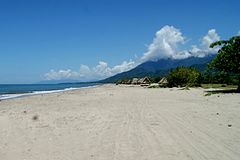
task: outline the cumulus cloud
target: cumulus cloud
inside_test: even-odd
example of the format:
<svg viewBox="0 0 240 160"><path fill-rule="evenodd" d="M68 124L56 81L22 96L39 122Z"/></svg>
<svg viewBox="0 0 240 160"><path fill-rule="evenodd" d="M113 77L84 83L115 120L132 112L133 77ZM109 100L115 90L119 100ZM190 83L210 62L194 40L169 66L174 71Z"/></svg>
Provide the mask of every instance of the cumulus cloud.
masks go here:
<svg viewBox="0 0 240 160"><path fill-rule="evenodd" d="M206 35L201 39L201 41L200 45L194 45L188 50L180 50L180 48L184 48L185 42L186 44L186 39L183 35L181 31L175 27L166 25L158 31L156 33L152 43L148 46L147 51L148 52L145 52L141 58L141 62L150 61L156 61L156 60L169 58L176 59L182 59L187 58L192 56L199 57L203 57L212 54L216 54L219 49L219 47L209 48L210 44L216 41L220 40L220 36L217 33L215 29L210 29Z"/></svg>
<svg viewBox="0 0 240 160"><path fill-rule="evenodd" d="M59 80L64 78L65 79L76 79L74 78L78 77L78 73L69 69L65 70L58 70L60 71L51 70L47 73L44 75L46 81L47 80Z"/></svg>
<svg viewBox="0 0 240 160"><path fill-rule="evenodd" d="M47 80L61 80L65 79L78 80L84 81L95 80L103 79L114 75L131 69L135 67L137 63L131 60L129 61L125 61L120 64L113 67L109 67L107 63L102 61L101 61L94 67L90 68L89 66L85 65L81 65L79 70L77 71L73 71L69 69L64 70L60 70L56 71L55 70L51 70L47 73L44 75L44 79Z"/></svg>
<svg viewBox="0 0 240 160"><path fill-rule="evenodd" d="M109 67L107 62L101 61L94 67L90 67L86 65L81 65L79 70L75 71L69 69L54 71L56 70L51 70L43 76L45 80L55 80L68 79L86 81L103 79L125 71L129 70L133 68L139 64L148 61L156 61L156 60L169 58L174 59L184 59L192 56L199 57L203 57L212 54L216 54L219 49L219 47L209 48L210 44L221 39L220 38L215 29L210 29L206 35L202 37L199 45L195 45L191 46L188 50L184 50L180 48L186 48L186 39L183 35L181 31L173 26L166 25L156 32L155 36L151 44L147 46L147 51L139 58L135 55L136 60L134 61L131 60L122 62L121 64L111 67ZM240 30L238 34L240 35Z"/></svg>
<svg viewBox="0 0 240 160"><path fill-rule="evenodd" d="M215 42L220 40L220 36L217 33L215 29L210 29L206 35L201 39L201 44L199 46L195 45L193 45L191 50L190 51L192 56L198 57L202 57L212 54L216 54L219 49L219 47L210 48L211 43Z"/></svg>
<svg viewBox="0 0 240 160"><path fill-rule="evenodd" d="M135 61L129 60L131 61L126 61L122 62L122 64L114 66L111 70L111 73L114 74L123 72L131 69L135 67L137 64Z"/></svg>
<svg viewBox="0 0 240 160"><path fill-rule="evenodd" d="M148 46L147 52L141 57L141 60L142 62L151 60L154 61L159 59L170 58L177 59L181 59L186 58L190 56L189 52L185 51L186 50L181 51L178 49L179 45L184 44L185 42L185 38L182 34L179 29L175 28L176 27L166 25L158 31L156 33L152 43Z"/></svg>

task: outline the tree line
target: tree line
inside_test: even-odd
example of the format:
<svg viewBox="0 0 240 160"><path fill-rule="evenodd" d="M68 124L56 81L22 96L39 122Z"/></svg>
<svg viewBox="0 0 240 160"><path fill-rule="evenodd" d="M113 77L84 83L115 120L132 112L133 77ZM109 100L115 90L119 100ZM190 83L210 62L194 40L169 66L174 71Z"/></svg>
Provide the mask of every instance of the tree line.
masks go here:
<svg viewBox="0 0 240 160"><path fill-rule="evenodd" d="M178 67L170 71L170 72L167 77L169 87L187 86L191 87L195 86L199 86L203 83L210 83L215 84L213 83L224 84L229 84L238 85L238 86L237 90L240 91L240 36L235 36L227 40L223 40L212 43L210 46L212 48L216 46L220 46L221 47L218 52L217 56L210 62L207 68L204 72L201 73L201 72L196 69L192 67ZM152 78L152 82L160 80L158 79L160 78Z"/></svg>

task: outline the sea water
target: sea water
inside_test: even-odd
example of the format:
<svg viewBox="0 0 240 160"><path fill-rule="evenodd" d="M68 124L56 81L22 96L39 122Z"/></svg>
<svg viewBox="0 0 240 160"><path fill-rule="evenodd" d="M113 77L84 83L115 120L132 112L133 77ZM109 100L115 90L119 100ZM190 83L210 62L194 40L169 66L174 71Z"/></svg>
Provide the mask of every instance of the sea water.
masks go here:
<svg viewBox="0 0 240 160"><path fill-rule="evenodd" d="M0 100L19 97L32 95L41 94L51 93L77 89L85 87L90 87L95 86L100 84L96 83L63 83L61 84L0 84Z"/></svg>

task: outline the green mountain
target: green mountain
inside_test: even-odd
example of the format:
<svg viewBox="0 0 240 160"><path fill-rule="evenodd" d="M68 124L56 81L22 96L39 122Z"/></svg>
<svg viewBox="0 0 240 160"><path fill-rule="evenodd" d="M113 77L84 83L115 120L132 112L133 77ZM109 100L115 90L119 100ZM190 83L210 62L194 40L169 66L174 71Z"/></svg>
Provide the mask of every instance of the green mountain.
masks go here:
<svg viewBox="0 0 240 160"><path fill-rule="evenodd" d="M122 79L128 79L136 77L142 77L146 76L153 77L162 77L167 75L171 69L173 69L179 66L191 66L201 71L204 71L208 64L215 56L216 55L210 55L202 58L196 57L191 57L184 59L177 60L171 59L161 59L157 61L150 61L143 63L132 69L128 71L124 72L118 74L100 81L98 82L107 83L114 83Z"/></svg>

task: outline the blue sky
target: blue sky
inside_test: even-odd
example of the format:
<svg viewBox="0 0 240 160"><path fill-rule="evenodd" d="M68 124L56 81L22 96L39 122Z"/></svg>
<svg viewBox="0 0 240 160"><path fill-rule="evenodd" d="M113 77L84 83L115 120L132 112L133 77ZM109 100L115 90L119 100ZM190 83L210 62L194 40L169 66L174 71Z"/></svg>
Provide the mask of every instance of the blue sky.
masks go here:
<svg viewBox="0 0 240 160"><path fill-rule="evenodd" d="M204 0L199 1L185 0L180 1L176 0L90 0L80 1L64 0L15 0L0 0L0 83L33 83L45 80L74 79L81 81L97 79L101 79L131 68L144 61L168 57L179 58L178 53L183 53L187 58L186 51L196 51L196 56L203 56L203 54L214 52L213 50L208 50L205 46L209 41L228 38L235 35L240 31L239 11L240 1L236 0L220 1L214 0L210 1ZM163 43L166 38L170 48L166 49ZM177 37L171 37L177 35Z"/></svg>

